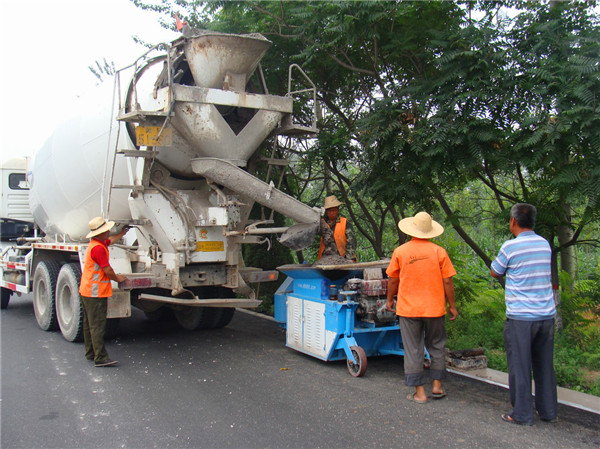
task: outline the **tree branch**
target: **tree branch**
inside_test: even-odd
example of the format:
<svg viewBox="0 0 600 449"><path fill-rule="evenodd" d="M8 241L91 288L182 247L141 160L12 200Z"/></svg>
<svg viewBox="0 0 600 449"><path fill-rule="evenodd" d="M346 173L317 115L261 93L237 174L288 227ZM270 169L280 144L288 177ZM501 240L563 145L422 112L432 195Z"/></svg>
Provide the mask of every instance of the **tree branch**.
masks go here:
<svg viewBox="0 0 600 449"><path fill-rule="evenodd" d="M456 222L454 214L450 207L443 196L440 191L436 191L435 195L440 205L446 214L447 218L449 219L453 227L456 231L467 244L480 258L486 265L488 267L490 267L492 261L482 249L475 243L461 226Z"/></svg>

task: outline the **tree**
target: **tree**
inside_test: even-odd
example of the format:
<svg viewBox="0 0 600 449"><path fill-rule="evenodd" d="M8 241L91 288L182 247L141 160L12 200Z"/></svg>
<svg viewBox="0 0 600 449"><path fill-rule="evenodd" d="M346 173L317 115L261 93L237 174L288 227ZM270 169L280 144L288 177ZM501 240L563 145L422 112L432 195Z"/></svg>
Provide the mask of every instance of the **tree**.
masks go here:
<svg viewBox="0 0 600 449"><path fill-rule="evenodd" d="M87 66L92 73L98 80L98 84L104 82L105 77L110 77L114 76L116 72L114 62L108 62L104 57L102 62L95 61L95 66Z"/></svg>
<svg viewBox="0 0 600 449"><path fill-rule="evenodd" d="M495 200L495 208L485 212L485 217L505 225L511 203L522 202L537 204L539 211L537 230L553 244L556 283L559 254L564 268L568 268L566 250L582 243L600 245L597 239L584 239L586 227L600 219L600 134L598 107L599 37L598 18L593 13L594 2L480 2L407 2L303 1L191 2L177 1L162 10L171 14L177 7L191 24L228 32L260 32L273 41L273 48L262 62L271 84L284 86L287 63L299 62L319 88L319 99L325 107L318 140L312 147L295 149L301 161L295 174L318 187L311 192L339 193L358 229L380 258L392 251L383 237L390 228L400 235L393 223L406 214L421 209L442 214L480 259L488 265L495 254L481 245L474 219L452 208L450 197L479 182ZM290 187L304 184L288 177ZM516 15L508 17L506 7L512 7Z"/></svg>

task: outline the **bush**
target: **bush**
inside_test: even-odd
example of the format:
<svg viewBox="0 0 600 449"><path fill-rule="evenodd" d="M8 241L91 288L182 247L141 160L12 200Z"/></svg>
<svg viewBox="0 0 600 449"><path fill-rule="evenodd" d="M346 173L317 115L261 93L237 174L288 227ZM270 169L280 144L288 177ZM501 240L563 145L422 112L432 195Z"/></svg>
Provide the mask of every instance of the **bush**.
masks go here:
<svg viewBox="0 0 600 449"><path fill-rule="evenodd" d="M503 349L503 329L505 318L503 291L491 289L486 284L480 283L472 290L480 292L478 298L469 303L460 301L457 306L459 314L458 319L447 325L448 337L448 347L455 350L482 347L487 350L498 349Z"/></svg>

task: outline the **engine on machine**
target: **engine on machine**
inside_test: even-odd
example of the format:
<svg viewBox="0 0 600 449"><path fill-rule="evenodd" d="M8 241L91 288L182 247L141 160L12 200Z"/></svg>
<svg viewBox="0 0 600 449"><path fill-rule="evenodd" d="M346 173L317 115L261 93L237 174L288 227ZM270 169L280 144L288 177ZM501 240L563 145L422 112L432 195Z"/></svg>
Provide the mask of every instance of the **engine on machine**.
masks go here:
<svg viewBox="0 0 600 449"><path fill-rule="evenodd" d="M344 285L343 291L339 293L343 296L348 296L359 304L355 313L357 320L373 324L377 326L385 325L395 321L396 317L394 312L390 312L386 310L387 290L388 280L383 278L382 272L382 268L370 268L364 270L363 274L364 278L349 278Z"/></svg>

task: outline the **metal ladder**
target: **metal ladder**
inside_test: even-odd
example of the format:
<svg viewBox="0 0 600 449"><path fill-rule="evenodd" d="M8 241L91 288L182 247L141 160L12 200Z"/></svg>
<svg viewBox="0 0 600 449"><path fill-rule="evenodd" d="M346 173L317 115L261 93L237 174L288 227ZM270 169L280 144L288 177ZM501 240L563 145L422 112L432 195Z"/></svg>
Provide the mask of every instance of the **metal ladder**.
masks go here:
<svg viewBox="0 0 600 449"><path fill-rule="evenodd" d="M273 131L274 136L271 157L261 157L261 161L267 162L268 166L266 182L270 183L272 170L276 167L280 168L276 188L280 189L283 181L286 169L289 165L289 159L281 159L275 158L275 153L278 146L278 136L294 137L299 138L303 137L314 138L319 131L317 127L317 120L320 113L316 96L317 91L316 87L312 81L306 74L298 64L291 64L288 69L288 91L286 96L290 97L307 92L311 92L313 106L312 123L309 127L293 123L292 114L288 114L283 117L280 127ZM292 91L292 82L294 69L298 70L310 87ZM262 73L262 69L259 64L259 74L260 78L263 83L263 88L267 94L269 92L264 84L264 76ZM261 205L261 216L262 220L266 220L265 213L265 207ZM268 221L273 222L274 210L271 210ZM276 178L277 174L272 177Z"/></svg>
<svg viewBox="0 0 600 449"><path fill-rule="evenodd" d="M118 113L116 120L119 124L115 141L114 151L108 150L102 192L102 215L107 218L110 207L112 189L125 189L134 192L142 192L149 187L149 165L145 164L144 173L142 177L142 184L138 185L134 183L135 176L132 163L127 162L129 184L114 184L114 171L117 156L139 159L154 159L158 152L148 148L144 150L126 150L118 149L122 123L141 123L157 118L162 124L158 137L161 136L170 119L174 103L172 86L173 80L171 54L171 45L167 43L161 43L154 46L135 60L135 62L116 71L113 92L113 103L112 110L114 111L115 101L118 101ZM148 55L152 52L160 49L166 49L166 56L169 92L171 96L169 100L170 107L169 111L143 111L139 105L137 93L138 65L143 61L149 61ZM133 93L135 101L135 107L133 111L125 112L126 100L121 97L121 73L133 67ZM124 220L115 220L125 224L144 224L136 220ZM109 145L112 132L113 115L111 114ZM110 154L112 158L109 164Z"/></svg>

